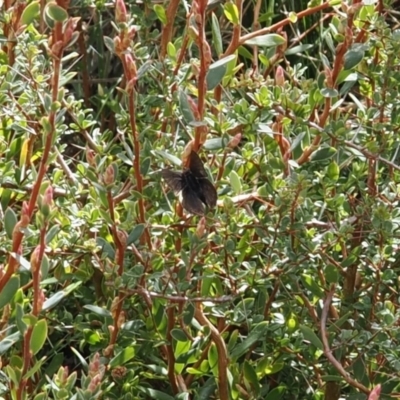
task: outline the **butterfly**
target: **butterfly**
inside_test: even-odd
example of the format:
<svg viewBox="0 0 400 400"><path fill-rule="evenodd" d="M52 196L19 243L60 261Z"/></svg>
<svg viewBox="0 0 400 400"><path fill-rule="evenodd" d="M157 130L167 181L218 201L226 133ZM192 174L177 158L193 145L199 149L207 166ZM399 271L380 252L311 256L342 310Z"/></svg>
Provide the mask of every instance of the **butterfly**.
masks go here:
<svg viewBox="0 0 400 400"><path fill-rule="evenodd" d="M200 215L204 215L206 206L210 208L215 208L217 201L217 193L215 188L212 183L208 180L204 166L200 158L196 152L191 151L189 158L189 167L182 172L177 172L169 169L165 169L160 172L162 176L175 194L180 194L183 208L193 214Z"/></svg>

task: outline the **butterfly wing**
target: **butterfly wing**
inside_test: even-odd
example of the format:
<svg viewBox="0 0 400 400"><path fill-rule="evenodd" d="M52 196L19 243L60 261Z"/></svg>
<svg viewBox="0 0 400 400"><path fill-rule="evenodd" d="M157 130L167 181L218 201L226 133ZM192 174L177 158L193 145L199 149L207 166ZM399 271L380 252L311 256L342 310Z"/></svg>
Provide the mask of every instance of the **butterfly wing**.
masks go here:
<svg viewBox="0 0 400 400"><path fill-rule="evenodd" d="M216 206L217 200L217 192L215 188L211 182L206 178L198 179L198 180L203 199L205 203L208 207L213 208Z"/></svg>
<svg viewBox="0 0 400 400"><path fill-rule="evenodd" d="M182 191L181 195L182 201L182 205L184 209L193 214L200 215L204 215L205 207L203 203L198 196L199 195L188 186L186 186Z"/></svg>
<svg viewBox="0 0 400 400"><path fill-rule="evenodd" d="M211 208L215 207L217 200L217 193L215 188L212 184L208 179L204 166L200 158L196 152L192 151L190 156L189 163L189 169L190 171L196 179L198 187L196 189L197 195L204 204Z"/></svg>
<svg viewBox="0 0 400 400"><path fill-rule="evenodd" d="M207 176L203 163L197 153L193 151L192 150L189 159L189 169L194 176L198 178L206 178Z"/></svg>
<svg viewBox="0 0 400 400"><path fill-rule="evenodd" d="M167 169L161 170L161 174L164 179L168 185L174 192L175 194L179 194L183 188L182 185L182 173L174 171Z"/></svg>
<svg viewBox="0 0 400 400"><path fill-rule="evenodd" d="M167 169L161 170L161 175L175 194L180 194L182 205L185 210L193 214L200 215L204 215L205 211L205 205L211 208L215 207L217 200L217 194L216 190L212 184L208 179L204 166L200 158L196 152L192 151L189 160L189 168L182 173Z"/></svg>

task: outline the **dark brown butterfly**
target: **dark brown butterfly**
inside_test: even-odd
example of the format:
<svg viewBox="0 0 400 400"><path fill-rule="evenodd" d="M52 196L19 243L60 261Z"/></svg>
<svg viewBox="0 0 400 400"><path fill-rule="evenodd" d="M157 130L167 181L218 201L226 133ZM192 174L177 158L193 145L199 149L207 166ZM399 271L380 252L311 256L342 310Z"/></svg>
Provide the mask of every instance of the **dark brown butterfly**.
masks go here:
<svg viewBox="0 0 400 400"><path fill-rule="evenodd" d="M182 205L184 209L193 214L204 215L205 211L205 206L212 208L216 206L217 200L217 194L216 190L208 178L202 162L200 158L196 152L192 151L189 157L189 167L182 172L177 172L169 169L165 169L161 171L162 176L175 194L180 194L182 199Z"/></svg>

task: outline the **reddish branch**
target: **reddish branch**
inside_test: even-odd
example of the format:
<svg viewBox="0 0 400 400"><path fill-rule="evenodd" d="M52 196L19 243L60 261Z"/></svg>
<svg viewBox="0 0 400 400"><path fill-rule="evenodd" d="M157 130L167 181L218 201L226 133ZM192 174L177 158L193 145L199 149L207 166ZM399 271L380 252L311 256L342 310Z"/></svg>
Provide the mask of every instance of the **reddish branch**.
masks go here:
<svg viewBox="0 0 400 400"><path fill-rule="evenodd" d="M163 59L166 56L168 43L171 41L173 30L174 23L179 4L180 4L180 0L171 0L167 8L166 13L167 22L164 26L162 31L161 40L161 49L160 54Z"/></svg>
<svg viewBox="0 0 400 400"><path fill-rule="evenodd" d="M324 303L321 318L321 333L324 353L328 360L332 365L341 375L348 384L358 389L364 393L369 394L370 390L360 383L353 379L343 367L338 360L335 359L329 345L328 338L328 334L326 330L326 325L328 313L335 291L335 287L336 286L332 285L330 290Z"/></svg>
<svg viewBox="0 0 400 400"><path fill-rule="evenodd" d="M197 303L195 310L195 317L202 326L207 326L210 331L212 340L215 344L217 349L218 357L218 390L220 400L229 400L229 392L227 371L228 369L228 356L226 346L224 341L220 333L217 329L207 318L204 314L201 305Z"/></svg>
<svg viewBox="0 0 400 400"><path fill-rule="evenodd" d="M38 136L45 135L45 144L42 157L40 161L38 174L33 186L29 202L26 208L24 215L21 214L21 218L27 218L29 224L35 209L41 185L47 170L49 157L56 132L56 124L55 122L58 109L52 108L48 116L43 116L42 121L43 130L37 133ZM49 51L53 61L53 74L51 79L52 95L52 100L53 104L57 103L59 90L59 83L61 71L61 61L64 48L68 43L72 36L73 30L73 26L67 33L67 28L63 31L63 24L56 21L51 38L49 40ZM8 266L6 271L0 281L0 292L15 272L18 265L17 260L10 254L8 261ZM18 254L22 254L22 249L21 245L24 234L17 224L14 230L13 237L12 252Z"/></svg>

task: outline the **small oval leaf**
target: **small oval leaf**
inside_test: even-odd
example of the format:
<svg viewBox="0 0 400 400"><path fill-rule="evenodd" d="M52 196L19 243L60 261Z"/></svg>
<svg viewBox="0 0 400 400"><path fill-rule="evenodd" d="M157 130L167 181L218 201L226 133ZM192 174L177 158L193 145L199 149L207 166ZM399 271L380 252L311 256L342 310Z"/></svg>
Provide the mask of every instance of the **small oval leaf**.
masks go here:
<svg viewBox="0 0 400 400"><path fill-rule="evenodd" d="M251 45L263 47L272 47L282 45L287 42L286 41L283 37L277 34L265 34L267 35L258 36L254 38L246 40L245 43L247 45Z"/></svg>
<svg viewBox="0 0 400 400"><path fill-rule="evenodd" d="M34 325L32 334L30 342L30 349L33 355L37 354L42 348L47 338L47 334L48 330L47 326L47 322L45 319L41 319L43 320L40 320Z"/></svg>
<svg viewBox="0 0 400 400"><path fill-rule="evenodd" d="M321 341L318 337L313 330L308 327L304 325L300 325L300 327L299 327L303 335L304 339L308 341L312 344L317 348L321 350L323 350L323 345Z"/></svg>
<svg viewBox="0 0 400 400"><path fill-rule="evenodd" d="M21 21L23 25L27 25L31 24L34 20L38 18L40 14L40 8L39 3L38 1L34 1L32 2L26 6L21 16Z"/></svg>
<svg viewBox="0 0 400 400"><path fill-rule="evenodd" d="M230 182L232 187L236 194L240 194L242 191L242 187L241 180L239 176L236 171L232 170L229 175Z"/></svg>
<svg viewBox="0 0 400 400"><path fill-rule="evenodd" d="M207 90L212 90L221 82L225 75L227 71L227 64L236 58L236 55L231 55L221 59L210 65L206 78L207 84Z"/></svg>
<svg viewBox="0 0 400 400"><path fill-rule="evenodd" d="M331 147L324 147L313 153L311 157L311 161L320 161L329 159L333 157L333 155L335 155L337 151L335 148Z"/></svg>
<svg viewBox="0 0 400 400"><path fill-rule="evenodd" d="M133 230L130 233L127 240L127 245L129 245L132 243L136 242L141 236L145 229L144 224L140 224L136 226L135 226Z"/></svg>
<svg viewBox="0 0 400 400"><path fill-rule="evenodd" d="M8 238L11 239L14 228L17 222L17 217L13 210L11 208L7 208L4 214L4 224L6 233Z"/></svg>
<svg viewBox="0 0 400 400"><path fill-rule="evenodd" d="M54 2L51 2L47 4L46 9L45 11L49 18L56 22L63 22L67 20L68 16L68 14L66 10Z"/></svg>
<svg viewBox="0 0 400 400"><path fill-rule="evenodd" d="M1 309L10 302L19 288L20 284L20 282L19 277L14 275L8 281L4 287L0 292L0 309Z"/></svg>

